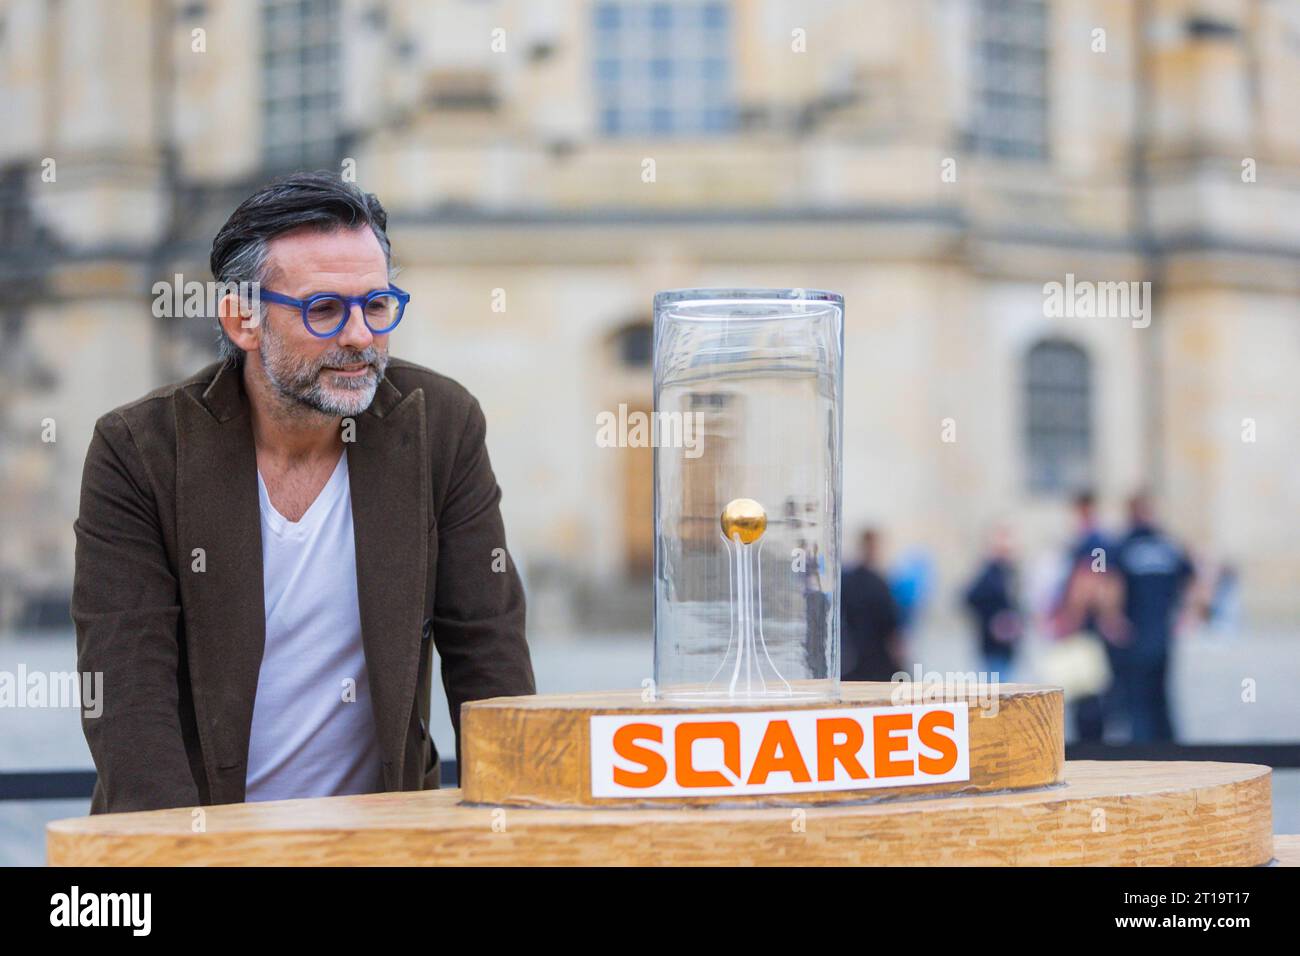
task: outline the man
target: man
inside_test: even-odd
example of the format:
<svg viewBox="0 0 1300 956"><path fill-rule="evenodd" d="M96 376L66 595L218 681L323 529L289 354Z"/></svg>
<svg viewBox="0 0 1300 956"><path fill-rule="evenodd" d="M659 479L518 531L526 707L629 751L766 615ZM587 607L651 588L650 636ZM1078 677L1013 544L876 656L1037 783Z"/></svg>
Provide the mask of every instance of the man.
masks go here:
<svg viewBox="0 0 1300 956"><path fill-rule="evenodd" d="M1117 546L1116 562L1124 581L1124 611L1129 627L1129 639L1112 653L1116 679L1122 691L1131 719L1131 734L1134 742L1169 741L1175 737L1170 718L1167 685L1171 646L1176 617L1195 572L1186 551L1157 527L1150 497L1140 492L1129 501L1131 528Z"/></svg>
<svg viewBox="0 0 1300 956"><path fill-rule="evenodd" d="M873 528L862 531L860 541L859 564L843 572L841 602L842 656L841 676L846 681L889 681L902 669L898 642L899 614L887 582L878 571L879 535Z"/></svg>
<svg viewBox="0 0 1300 956"><path fill-rule="evenodd" d="M1124 636L1118 608L1118 588L1113 586L1116 577L1107 564L1113 549L1111 539L1101 527L1096 514L1096 500L1093 491L1083 490L1074 497L1073 504L1077 526L1075 540L1068 546L1066 572L1054 609L1054 620L1063 637L1082 632L1093 635L1102 642L1114 674L1116 645ZM1122 716L1126 703L1119 687L1095 693L1082 694L1074 702L1074 719L1078 738L1083 741L1096 742L1103 740L1108 713L1111 721Z"/></svg>
<svg viewBox="0 0 1300 956"><path fill-rule="evenodd" d="M1106 553L1111 546L1110 538L1101 527L1096 514L1096 496L1091 490L1084 490L1075 495L1073 503L1077 529L1075 539L1069 549L1069 561L1072 566L1084 562L1091 564L1102 556L1094 552Z"/></svg>
<svg viewBox="0 0 1300 956"><path fill-rule="evenodd" d="M1023 633L1023 622L1018 593L1018 573L1015 561L1015 551L1010 529L1000 524L991 531L986 555L980 568L964 594L964 602L975 621L982 660L986 673L997 676L997 681L1012 682L1013 657Z"/></svg>
<svg viewBox="0 0 1300 956"><path fill-rule="evenodd" d="M212 242L211 269L219 283L259 282L260 308L230 293L219 302L221 361L104 416L96 424L83 475L72 610L77 630L79 670L104 673L104 713L82 723L98 772L91 813L438 787L440 763L428 733L431 650L437 647L459 752L459 706L469 699L534 693L521 582L508 554L480 405L461 385L428 369L388 357L388 336L403 316L409 296L392 285L386 213L376 198L325 174L299 174L262 188L237 209Z"/></svg>

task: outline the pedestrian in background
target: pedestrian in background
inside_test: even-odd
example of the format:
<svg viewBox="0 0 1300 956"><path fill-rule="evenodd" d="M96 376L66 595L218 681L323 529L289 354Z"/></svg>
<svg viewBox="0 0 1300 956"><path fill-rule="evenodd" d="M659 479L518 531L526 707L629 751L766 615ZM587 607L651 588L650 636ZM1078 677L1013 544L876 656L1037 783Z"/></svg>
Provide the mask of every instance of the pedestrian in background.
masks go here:
<svg viewBox="0 0 1300 956"><path fill-rule="evenodd" d="M965 591L964 602L974 619L985 672L998 675L999 682L1008 682L1012 679L1014 654L1024 632L1023 617L1018 596L1018 574L1014 559L1014 549L1009 529L999 525L991 532L985 558L974 579Z"/></svg>
<svg viewBox="0 0 1300 956"><path fill-rule="evenodd" d="M1131 735L1134 742L1174 740L1167 688L1172 641L1176 621L1184 598L1195 577L1193 565L1185 549L1157 525L1151 500L1145 492L1138 492L1129 501L1130 528L1116 548L1116 563L1124 583L1124 613L1129 625L1129 639L1113 651L1116 680L1131 720Z"/></svg>
<svg viewBox="0 0 1300 956"><path fill-rule="evenodd" d="M1102 619L1113 623L1119 610L1119 582L1115 576L1100 582L1085 575L1109 574L1108 562L1113 541L1102 529L1097 518L1095 495L1091 490L1085 490L1076 495L1073 502L1076 525L1075 536L1068 549L1066 578L1063 582L1054 615L1054 632L1058 639L1080 634L1099 640L1108 637L1103 632ZM1111 686L1098 687L1096 693L1082 693L1074 700L1073 712L1077 737L1083 741L1103 741L1108 712L1114 712L1120 704ZM1112 676L1114 668L1113 654L1114 644L1107 638L1104 647ZM1107 632L1113 637L1118 637L1121 626L1111 626Z"/></svg>
<svg viewBox="0 0 1300 956"><path fill-rule="evenodd" d="M874 529L866 529L860 534L858 563L843 572L841 602L841 677L849 681L890 681L902 668L899 632L900 616L889 586L879 571L879 533Z"/></svg>

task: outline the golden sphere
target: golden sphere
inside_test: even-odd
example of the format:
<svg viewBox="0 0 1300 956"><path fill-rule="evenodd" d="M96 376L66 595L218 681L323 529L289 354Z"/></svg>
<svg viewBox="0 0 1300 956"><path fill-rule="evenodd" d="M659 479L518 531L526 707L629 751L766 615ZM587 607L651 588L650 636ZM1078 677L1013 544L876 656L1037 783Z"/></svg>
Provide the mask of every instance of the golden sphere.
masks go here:
<svg viewBox="0 0 1300 956"><path fill-rule="evenodd" d="M728 541L738 536L743 544L750 544L757 540L764 534L767 524L767 517L764 509L757 501L747 498L737 498L729 502L722 511L720 522L722 530Z"/></svg>

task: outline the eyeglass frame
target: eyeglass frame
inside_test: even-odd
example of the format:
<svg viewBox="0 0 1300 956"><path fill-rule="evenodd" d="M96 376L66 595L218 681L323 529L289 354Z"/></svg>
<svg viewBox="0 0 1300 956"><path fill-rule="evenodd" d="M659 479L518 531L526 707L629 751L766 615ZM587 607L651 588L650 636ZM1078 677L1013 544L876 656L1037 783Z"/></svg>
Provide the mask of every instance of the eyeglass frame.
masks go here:
<svg viewBox="0 0 1300 956"><path fill-rule="evenodd" d="M370 332L375 335L390 333L400 322L411 297L409 293L391 284L387 288L373 290L361 296L348 296L331 292L316 293L304 300L268 290L259 290L259 299L298 308L300 312L304 326L310 334L318 338L332 338L346 327L354 305L360 305L363 321ZM308 318L308 311L314 303L325 299L341 301L345 306L340 323L332 330L326 333L317 332L312 327ZM367 318L366 309L369 303L380 296L393 296L399 301L396 317L391 325L378 331L370 325Z"/></svg>

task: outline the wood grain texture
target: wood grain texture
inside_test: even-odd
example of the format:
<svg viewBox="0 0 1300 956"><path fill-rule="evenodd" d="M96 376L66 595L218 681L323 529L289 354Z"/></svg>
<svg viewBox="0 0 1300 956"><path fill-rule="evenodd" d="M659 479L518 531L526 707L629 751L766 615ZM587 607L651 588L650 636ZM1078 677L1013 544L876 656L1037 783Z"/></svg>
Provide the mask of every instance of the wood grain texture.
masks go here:
<svg viewBox="0 0 1300 956"><path fill-rule="evenodd" d="M869 804L774 808L675 807L659 809L508 809L459 806L460 791L442 790L204 807L204 832L194 833L192 809L102 815L53 822L47 826L48 861L53 865L886 865L1260 865L1272 859L1270 769L1264 766L1205 762L1082 762L1067 762L1062 785L1042 790Z"/></svg>
<svg viewBox="0 0 1300 956"><path fill-rule="evenodd" d="M466 803L499 806L555 807L608 806L623 808L677 805L778 806L891 801L945 793L979 793L1047 786L1059 782L1064 762L1063 694L1058 688L1012 684L994 685L983 690L898 701L892 695L899 685L888 683L845 682L839 700L782 704L774 701L748 705L692 705L643 701L639 691L495 698L464 704L461 714L461 782ZM969 701L970 780L875 790L847 790L778 795L663 797L640 800L592 797L590 774L590 719L592 715L882 707L901 702Z"/></svg>

